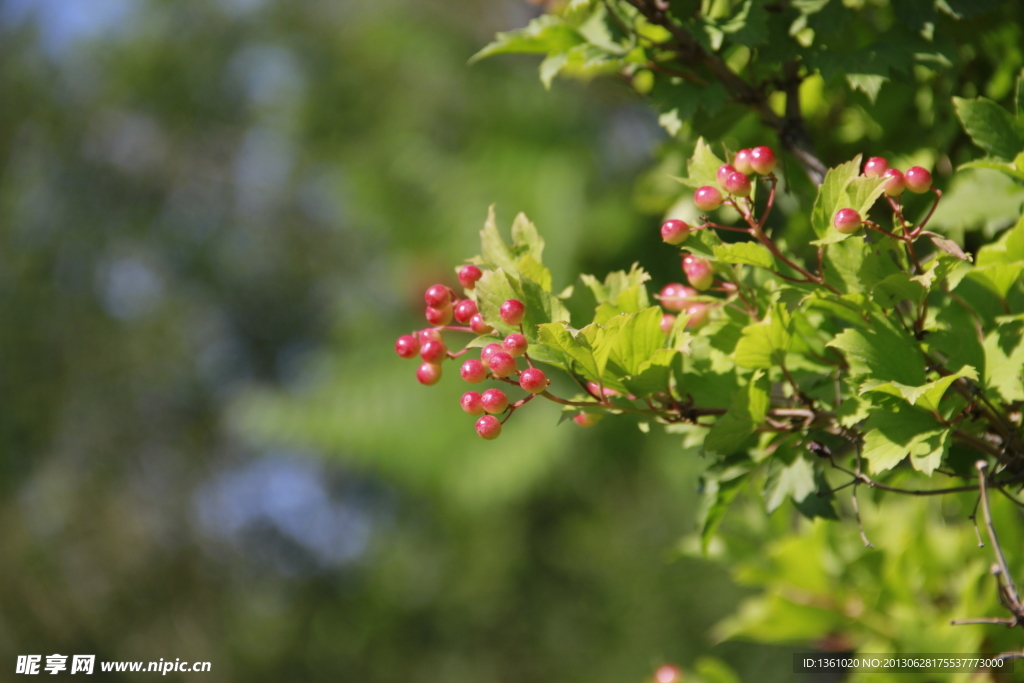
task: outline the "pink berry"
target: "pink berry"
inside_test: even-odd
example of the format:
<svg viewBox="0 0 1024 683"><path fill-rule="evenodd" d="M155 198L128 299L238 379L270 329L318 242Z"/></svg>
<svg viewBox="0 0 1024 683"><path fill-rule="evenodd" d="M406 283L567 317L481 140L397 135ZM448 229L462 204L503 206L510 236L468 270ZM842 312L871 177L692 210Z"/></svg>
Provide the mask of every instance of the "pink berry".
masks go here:
<svg viewBox="0 0 1024 683"><path fill-rule="evenodd" d="M484 365L489 365L490 357L495 353L503 350L502 346L496 343L488 343L481 351L480 358Z"/></svg>
<svg viewBox="0 0 1024 683"><path fill-rule="evenodd" d="M587 391L597 398L621 395L620 392L614 389L606 387L601 392L601 387L596 383L588 380L587 387Z"/></svg>
<svg viewBox="0 0 1024 683"><path fill-rule="evenodd" d="M481 415L485 412L481 402L481 394L474 391L464 393L460 400L460 406L465 412L471 415Z"/></svg>
<svg viewBox="0 0 1024 683"><path fill-rule="evenodd" d="M737 172L733 172L727 177L725 186L727 191L731 194L738 197L748 197L751 192L751 181L747 175Z"/></svg>
<svg viewBox="0 0 1024 683"><path fill-rule="evenodd" d="M716 171L716 178L719 185L724 188L726 187L726 181L730 174L737 172L737 170L732 164L724 164Z"/></svg>
<svg viewBox="0 0 1024 683"><path fill-rule="evenodd" d="M906 186L903 173L896 168L890 168L883 173L883 177L888 179L884 184L884 191L887 196L900 196L906 188Z"/></svg>
<svg viewBox="0 0 1024 683"><path fill-rule="evenodd" d="M839 209L834 218L833 224L836 230L844 234L852 234L858 230L863 222L862 218L857 211L851 208Z"/></svg>
<svg viewBox="0 0 1024 683"><path fill-rule="evenodd" d="M713 270L709 261L691 254L688 254L682 258L682 268L692 286L696 289L702 291L708 289L713 282Z"/></svg>
<svg viewBox="0 0 1024 683"><path fill-rule="evenodd" d="M671 219L664 222L661 227L661 236L664 242L672 245L676 245L680 244L686 240L690 232L690 227L686 222L676 219Z"/></svg>
<svg viewBox="0 0 1024 683"><path fill-rule="evenodd" d="M460 283L465 289L470 290L474 288L477 281L482 277L482 273L481 269L474 265L466 265L459 269L457 276Z"/></svg>
<svg viewBox="0 0 1024 683"><path fill-rule="evenodd" d="M517 370L516 360L511 355L504 351L496 351L488 357L488 366L493 374L497 377L506 377L514 374Z"/></svg>
<svg viewBox="0 0 1024 683"><path fill-rule="evenodd" d="M701 302L693 304L687 308L686 312L690 315L686 325L686 329L695 329L701 327L707 322L710 312L710 305Z"/></svg>
<svg viewBox="0 0 1024 683"><path fill-rule="evenodd" d="M664 664L656 670L654 678L654 683L680 683L684 680L683 673L679 667L673 664Z"/></svg>
<svg viewBox="0 0 1024 683"><path fill-rule="evenodd" d="M745 174L750 174L754 172L754 169L751 163L751 149L741 149L734 156L733 164L736 170Z"/></svg>
<svg viewBox="0 0 1024 683"><path fill-rule="evenodd" d="M535 368L528 368L521 373L520 380L520 385L522 389L530 393L539 393L545 390L549 384L549 381L542 370Z"/></svg>
<svg viewBox="0 0 1024 683"><path fill-rule="evenodd" d="M494 440L500 436L502 429L502 425L500 421L492 415L484 415L477 420L475 427L477 434L486 440Z"/></svg>
<svg viewBox="0 0 1024 683"><path fill-rule="evenodd" d="M442 341L441 331L433 328L426 328L417 332L418 338L421 344L427 341Z"/></svg>
<svg viewBox="0 0 1024 683"><path fill-rule="evenodd" d="M495 329L484 321L482 314L476 313L470 318L470 327L473 332L479 335L484 335L492 333Z"/></svg>
<svg viewBox="0 0 1024 683"><path fill-rule="evenodd" d="M453 312L452 307L449 305L443 308L427 307L425 312L425 316L428 322L434 326L444 326L451 322Z"/></svg>
<svg viewBox="0 0 1024 683"><path fill-rule="evenodd" d="M502 344L503 350L513 357L519 357L525 354L528 347L528 341L522 334L516 333L507 335Z"/></svg>
<svg viewBox="0 0 1024 683"><path fill-rule="evenodd" d="M441 284L435 284L427 289L425 293L425 301L428 306L434 308L444 308L451 302L451 294L449 289L445 286Z"/></svg>
<svg viewBox="0 0 1024 683"><path fill-rule="evenodd" d="M428 385L434 385L441 379L442 371L442 366L434 363L424 362L418 367L416 375L418 380L421 384Z"/></svg>
<svg viewBox="0 0 1024 683"><path fill-rule="evenodd" d="M401 358L409 359L414 357L419 353L420 343L418 339L411 335L402 335L396 340L395 347L396 352Z"/></svg>
<svg viewBox="0 0 1024 683"><path fill-rule="evenodd" d="M424 362L438 364L447 358L447 349L444 343L440 341L427 341L421 345L420 351L420 355Z"/></svg>
<svg viewBox="0 0 1024 683"><path fill-rule="evenodd" d="M766 175L771 173L776 167L776 156L772 149L766 146L759 146L752 149L750 155L750 161L754 171L761 175Z"/></svg>
<svg viewBox="0 0 1024 683"><path fill-rule="evenodd" d="M876 156L868 159L864 164L863 173L865 177L872 178L879 177L889 168L887 160L881 157Z"/></svg>
<svg viewBox="0 0 1024 683"><path fill-rule="evenodd" d="M671 283L664 286L660 292L659 297L662 306L669 311L681 312L691 303L690 298L697 296L697 291L690 287L677 283Z"/></svg>
<svg viewBox="0 0 1024 683"><path fill-rule="evenodd" d="M454 308L454 316L457 321L464 324L470 323L473 315L478 314L478 308L476 302L471 299L466 299L459 302Z"/></svg>
<svg viewBox="0 0 1024 683"><path fill-rule="evenodd" d="M499 315L505 323L510 326L515 326L521 323L525 315L525 307L523 303L514 299L509 299L502 304L499 310Z"/></svg>
<svg viewBox="0 0 1024 683"><path fill-rule="evenodd" d="M506 410L509 404L508 399L504 392L499 389L492 389L485 390L481 397L481 405L487 413L493 414L497 414Z"/></svg>
<svg viewBox="0 0 1024 683"><path fill-rule="evenodd" d="M712 211L720 207L723 201L722 195L718 189L710 186L704 186L697 189L694 194L694 202L697 207L703 211Z"/></svg>
<svg viewBox="0 0 1024 683"><path fill-rule="evenodd" d="M676 316L669 313L664 313L660 325L662 330L665 335L670 334L675 324Z"/></svg>
<svg viewBox="0 0 1024 683"><path fill-rule="evenodd" d="M602 415L598 413L593 413L581 412L576 414L573 418L574 423L583 428L587 428L595 426L601 419Z"/></svg>
<svg viewBox="0 0 1024 683"><path fill-rule="evenodd" d="M460 376L467 382L475 384L483 381L487 378L488 371L487 367L478 359L467 359L460 368Z"/></svg>
<svg viewBox="0 0 1024 683"><path fill-rule="evenodd" d="M918 166L914 166L907 170L904 175L904 181L907 189L914 193L923 193L928 191L932 185L932 176L930 172L923 168Z"/></svg>

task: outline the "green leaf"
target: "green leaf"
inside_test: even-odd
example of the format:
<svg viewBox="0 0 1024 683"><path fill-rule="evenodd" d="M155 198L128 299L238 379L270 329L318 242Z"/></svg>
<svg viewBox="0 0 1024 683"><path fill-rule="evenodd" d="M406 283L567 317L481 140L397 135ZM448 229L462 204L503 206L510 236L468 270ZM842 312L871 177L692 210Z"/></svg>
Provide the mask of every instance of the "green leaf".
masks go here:
<svg viewBox="0 0 1024 683"><path fill-rule="evenodd" d="M604 341L609 345L608 361L615 366L620 375L634 375L639 372L641 365L650 358L665 342L665 335L661 328L662 310L658 307L651 307L639 312L620 315L609 320L606 325L607 335Z"/></svg>
<svg viewBox="0 0 1024 683"><path fill-rule="evenodd" d="M516 264L511 250L500 235L496 223L495 208L493 204L488 208L488 214L484 227L480 232L481 242L481 256L485 265L495 268L500 268L512 273L516 273Z"/></svg>
<svg viewBox="0 0 1024 683"><path fill-rule="evenodd" d="M679 351L672 349L658 349L649 360L641 363L636 374L623 380L623 384L632 395L642 398L657 392L664 392L668 390L672 363L677 359Z"/></svg>
<svg viewBox="0 0 1024 683"><path fill-rule="evenodd" d="M695 255L713 260L717 260L715 249L720 247L724 244L713 229L704 229L693 232L689 237L685 243L686 249Z"/></svg>
<svg viewBox="0 0 1024 683"><path fill-rule="evenodd" d="M538 326L538 338L541 343L559 351L576 363L576 370L588 380L597 382L601 380L602 371L598 366L588 339L582 334L573 335L564 323L546 323Z"/></svg>
<svg viewBox="0 0 1024 683"><path fill-rule="evenodd" d="M770 269L774 266L774 257L766 247L756 242L742 242L730 244L712 246L715 259L727 263L749 265Z"/></svg>
<svg viewBox="0 0 1024 683"><path fill-rule="evenodd" d="M717 186L717 169L725 163L717 157L703 138L699 138L692 156L688 164L688 178L678 180L688 186L695 188L707 185Z"/></svg>
<svg viewBox="0 0 1024 683"><path fill-rule="evenodd" d="M1014 163L1009 163L999 159L987 158L965 163L959 166L957 170L977 168L996 170L1006 174L1019 181L1024 181L1024 170L1022 170Z"/></svg>
<svg viewBox="0 0 1024 683"><path fill-rule="evenodd" d="M1024 216L1014 226L1002 234L998 240L979 248L977 256L977 265L981 267L996 263L1019 263L1024 262Z"/></svg>
<svg viewBox="0 0 1024 683"><path fill-rule="evenodd" d="M792 342L793 321L792 317L783 305L776 305L762 322L749 325L744 328L742 335L731 357L738 366L749 368L760 368L767 369L778 365L784 360L786 352L790 350Z"/></svg>
<svg viewBox="0 0 1024 683"><path fill-rule="evenodd" d="M478 52L469 60L471 64L493 55L511 53L548 53L564 51L585 42L584 36L562 19L554 15L545 14L533 20L523 29L498 33L495 40Z"/></svg>
<svg viewBox="0 0 1024 683"><path fill-rule="evenodd" d="M512 250L515 255L520 257L528 255L535 259L537 263L541 263L545 242L538 232L535 225L530 221L524 213L519 212L511 225Z"/></svg>
<svg viewBox="0 0 1024 683"><path fill-rule="evenodd" d="M620 292L613 302L607 301L600 304L596 309L594 323L603 324L615 316L625 313L633 313L647 308L649 304L646 288L643 284L638 284Z"/></svg>
<svg viewBox="0 0 1024 683"><path fill-rule="evenodd" d="M597 280L594 276L587 274L580 275L583 282L592 292L598 303L615 302L623 291L644 283L650 280L650 275L640 267L638 263L634 263L629 272L623 271L615 271L607 275L603 283Z"/></svg>
<svg viewBox="0 0 1024 683"><path fill-rule="evenodd" d="M983 345L985 360L984 382L986 387L995 391L1006 401L1024 401L1024 345L1021 341L1024 336L1024 325L1019 321L1011 321L1002 324L985 338Z"/></svg>
<svg viewBox="0 0 1024 683"><path fill-rule="evenodd" d="M939 402L952 383L964 376L976 380L978 376L977 370L970 366L965 366L955 373L920 386L909 386L896 382L888 382L880 383L870 380L862 386L861 393L872 392L881 392L902 398L912 405L937 413L939 412Z"/></svg>
<svg viewBox="0 0 1024 683"><path fill-rule="evenodd" d="M873 300L884 308L891 308L904 300L909 300L916 304L920 304L929 291L915 277L903 272L899 272L885 278L874 287Z"/></svg>
<svg viewBox="0 0 1024 683"><path fill-rule="evenodd" d="M780 507L787 498L792 498L797 503L802 501L817 490L813 465L798 453L791 463L787 464L777 457L772 459L769 464L763 494L766 511L770 514Z"/></svg>
<svg viewBox="0 0 1024 683"><path fill-rule="evenodd" d="M949 449L949 430L928 413L920 409L908 407L898 411L877 411L870 416L865 425L863 456L874 474L893 468L909 455L914 468L930 475L939 464Z"/></svg>
<svg viewBox="0 0 1024 683"><path fill-rule="evenodd" d="M552 285L552 276L550 270L538 261L531 254L527 254L518 261L518 270L522 275L534 281L544 290L550 292Z"/></svg>
<svg viewBox="0 0 1024 683"><path fill-rule="evenodd" d="M550 90L552 84L555 77L559 74L569 61L569 55L565 52L557 52L549 55L542 61L539 67L539 71L540 79L545 89Z"/></svg>
<svg viewBox="0 0 1024 683"><path fill-rule="evenodd" d="M705 451L727 455L738 452L760 424L764 422L769 404L770 383L766 374L761 370L757 370L751 377L746 386L733 393L732 402L727 412L715 422L705 438L704 447Z"/></svg>
<svg viewBox="0 0 1024 683"><path fill-rule="evenodd" d="M1008 160L1013 159L1024 147L1024 142L1012 116L1002 107L993 101L986 98L967 99L954 97L953 101L958 115L966 131L977 145L994 156Z"/></svg>
<svg viewBox="0 0 1024 683"><path fill-rule="evenodd" d="M866 217L869 211L884 191L884 184L887 179L883 177L870 178L860 177L854 177L843 190L848 202L847 206L856 210L862 217Z"/></svg>
<svg viewBox="0 0 1024 683"><path fill-rule="evenodd" d="M701 528L701 540L702 552L706 554L710 543L722 520L728 507L745 485L750 472L750 464L742 459L737 462L727 461L712 467L701 476L701 487L703 494L702 504L698 514L698 522Z"/></svg>
<svg viewBox="0 0 1024 683"><path fill-rule="evenodd" d="M972 269L965 278L982 285L994 293L1001 299L1005 299L1010 290L1018 280L1024 277L1023 263L992 263Z"/></svg>
<svg viewBox="0 0 1024 683"><path fill-rule="evenodd" d="M875 308L867 295L859 293L839 295L818 289L803 300L809 308L823 311L844 321L859 326L867 326L869 323L868 314Z"/></svg>
<svg viewBox="0 0 1024 683"><path fill-rule="evenodd" d="M863 236L857 235L840 243L831 245L826 251L825 262L825 273L830 282L846 293L871 292L876 285L890 275L901 272L893 258L891 240L883 240L874 244L868 243Z"/></svg>
<svg viewBox="0 0 1024 683"><path fill-rule="evenodd" d="M861 156L859 155L852 160L829 170L818 192L811 214L811 220L812 226L819 237L824 237L831 225L833 217L838 210L845 207L839 205L844 196L844 191L848 183L860 173Z"/></svg>
<svg viewBox="0 0 1024 683"><path fill-rule="evenodd" d="M846 353L852 376L863 375L881 381L896 381L906 385L919 386L925 383L924 360L918 349L916 340L903 329L897 327L886 317L876 313L871 315L872 324L871 328L850 328L837 335L828 345Z"/></svg>

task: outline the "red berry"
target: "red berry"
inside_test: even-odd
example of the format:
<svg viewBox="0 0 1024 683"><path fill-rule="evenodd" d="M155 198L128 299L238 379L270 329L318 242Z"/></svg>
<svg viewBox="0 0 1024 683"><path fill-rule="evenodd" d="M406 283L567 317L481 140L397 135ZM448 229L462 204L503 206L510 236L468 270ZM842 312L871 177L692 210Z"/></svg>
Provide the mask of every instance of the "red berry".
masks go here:
<svg viewBox="0 0 1024 683"><path fill-rule="evenodd" d="M481 415L485 412L481 402L481 394L474 391L464 393L460 400L460 406L465 412L471 415Z"/></svg>
<svg viewBox="0 0 1024 683"><path fill-rule="evenodd" d="M661 236L664 242L672 245L676 245L680 244L686 240L690 232L690 227L684 221L676 219L671 219L664 222L661 227Z"/></svg>
<svg viewBox="0 0 1024 683"><path fill-rule="evenodd" d="M481 402L482 406L487 413L496 414L505 411L509 404L508 399L504 392L499 389L492 389L485 390L481 397Z"/></svg>
<svg viewBox="0 0 1024 683"><path fill-rule="evenodd" d="M535 368L528 368L521 373L520 380L520 385L522 389L530 393L539 393L545 390L549 384L549 381L542 370Z"/></svg>
<svg viewBox="0 0 1024 683"><path fill-rule="evenodd" d="M502 344L503 350L513 357L520 357L525 353L528 347L528 341L522 334L516 333L507 335Z"/></svg>
<svg viewBox="0 0 1024 683"><path fill-rule="evenodd" d="M488 372L487 368L479 359L467 359L460 368L460 374L463 379L470 383L480 383L486 379Z"/></svg>
<svg viewBox="0 0 1024 683"><path fill-rule="evenodd" d="M502 426L501 422L491 415L484 415L477 420L475 427L477 434L486 440L492 440L497 438L501 435Z"/></svg>
<svg viewBox="0 0 1024 683"><path fill-rule="evenodd" d="M496 343L488 343L481 351L480 358L484 365L489 365L490 357L495 353L504 350L502 346Z"/></svg>
<svg viewBox="0 0 1024 683"><path fill-rule="evenodd" d="M691 297L697 296L697 292L693 288L677 283L671 283L664 286L661 290L659 296L661 304L665 309L676 312L683 311L691 302Z"/></svg>
<svg viewBox="0 0 1024 683"><path fill-rule="evenodd" d="M451 301L451 294L449 289L445 286L441 284L435 284L427 289L425 293L425 301L427 306L435 308L442 308L447 306Z"/></svg>
<svg viewBox="0 0 1024 683"><path fill-rule="evenodd" d="M466 324L470 322L473 315L477 314L478 310L476 302L471 299L466 299L459 302L454 308L454 316L457 321L461 323Z"/></svg>
<svg viewBox="0 0 1024 683"><path fill-rule="evenodd" d="M426 308L425 317L430 324L436 326L444 326L451 322L453 312L452 307L449 305L442 308L437 308L429 306Z"/></svg>
<svg viewBox="0 0 1024 683"><path fill-rule="evenodd" d="M690 316L686 324L686 329L695 329L701 327L707 322L710 312L710 306L705 303L699 302L693 304L686 309L686 313Z"/></svg>
<svg viewBox="0 0 1024 683"><path fill-rule="evenodd" d="M719 190L710 186L704 186L697 189L694 194L694 202L697 207L703 211L713 211L721 206L723 199Z"/></svg>
<svg viewBox="0 0 1024 683"><path fill-rule="evenodd" d="M896 168L890 168L883 173L883 177L888 178L884 184L884 193L890 196L900 196L906 188L906 186L903 173Z"/></svg>
<svg viewBox="0 0 1024 683"><path fill-rule="evenodd" d="M858 230L863 222L862 218L857 211L851 208L845 208L839 210L834 217L833 224L836 230L844 234L852 234Z"/></svg>
<svg viewBox="0 0 1024 683"><path fill-rule="evenodd" d="M661 322L661 328L664 334L670 334L675 324L676 316L672 314L664 313Z"/></svg>
<svg viewBox="0 0 1024 683"><path fill-rule="evenodd" d="M745 174L750 174L754 172L754 168L751 164L751 149L741 149L734 156L733 164L736 170Z"/></svg>
<svg viewBox="0 0 1024 683"><path fill-rule="evenodd" d="M673 664L664 664L656 670L654 677L654 683L680 683L684 680L682 670L677 666Z"/></svg>
<svg viewBox="0 0 1024 683"><path fill-rule="evenodd" d="M759 146L752 149L750 155L750 161L754 171L761 175L766 175L771 173L776 167L776 156L772 149L766 146Z"/></svg>
<svg viewBox="0 0 1024 683"><path fill-rule="evenodd" d="M932 176L930 172L923 168L918 166L914 166L907 170L904 175L904 181L907 189L914 193L923 193L928 191L932 185Z"/></svg>
<svg viewBox="0 0 1024 683"><path fill-rule="evenodd" d="M864 163L863 174L869 178L873 178L881 176L888 168L888 164L887 160L881 157L871 157Z"/></svg>
<svg viewBox="0 0 1024 683"><path fill-rule="evenodd" d="M731 173L737 172L737 170L732 164L724 164L716 171L716 178L719 185L724 188L726 187L726 180Z"/></svg>
<svg viewBox="0 0 1024 683"><path fill-rule="evenodd" d="M488 358L488 366L493 374L497 377L506 377L514 374L517 370L516 360L511 355L504 351L495 351Z"/></svg>
<svg viewBox="0 0 1024 683"><path fill-rule="evenodd" d="M495 329L487 324L480 313L475 313L470 320L470 326L473 332L479 335L491 334Z"/></svg>
<svg viewBox="0 0 1024 683"><path fill-rule="evenodd" d="M432 328L426 328L417 332L418 338L421 344L427 341L442 341L442 336L439 330Z"/></svg>
<svg viewBox="0 0 1024 683"><path fill-rule="evenodd" d="M596 383L588 380L587 386L587 390L594 396L598 398L602 397L601 387ZM620 392L611 388L605 387L603 390L603 395L604 397L620 395Z"/></svg>
<svg viewBox="0 0 1024 683"><path fill-rule="evenodd" d="M698 290L702 291L708 289L713 282L713 270L709 261L691 254L688 254L682 258L682 268L686 275L691 285Z"/></svg>
<svg viewBox="0 0 1024 683"><path fill-rule="evenodd" d="M574 423L583 428L587 428L592 427L600 421L602 415L598 413L593 413L581 412L576 414L573 418Z"/></svg>
<svg viewBox="0 0 1024 683"><path fill-rule="evenodd" d="M436 384L440 380L442 373L442 366L434 363L424 362L418 367L416 375L418 380L421 384L428 385Z"/></svg>
<svg viewBox="0 0 1024 683"><path fill-rule="evenodd" d="M521 323L525 315L525 307L523 303L514 299L509 299L502 304L499 311L499 315L506 324L510 326L515 326Z"/></svg>
<svg viewBox="0 0 1024 683"><path fill-rule="evenodd" d="M447 349L444 343L440 341L427 341L420 346L420 356L425 362L438 364L447 358Z"/></svg>
<svg viewBox="0 0 1024 683"><path fill-rule="evenodd" d="M748 197L751 192L751 182L748 176L737 171L729 174L725 181L725 188L731 194L740 197Z"/></svg>
<svg viewBox="0 0 1024 683"><path fill-rule="evenodd" d="M470 290L474 288L477 281L482 277L482 273L481 269L474 265L466 265L459 269L457 277L460 283L465 289Z"/></svg>
<svg viewBox="0 0 1024 683"><path fill-rule="evenodd" d="M401 358L409 359L414 357L418 354L420 346L419 340L415 337L411 335L402 335L396 340L395 347L396 352Z"/></svg>

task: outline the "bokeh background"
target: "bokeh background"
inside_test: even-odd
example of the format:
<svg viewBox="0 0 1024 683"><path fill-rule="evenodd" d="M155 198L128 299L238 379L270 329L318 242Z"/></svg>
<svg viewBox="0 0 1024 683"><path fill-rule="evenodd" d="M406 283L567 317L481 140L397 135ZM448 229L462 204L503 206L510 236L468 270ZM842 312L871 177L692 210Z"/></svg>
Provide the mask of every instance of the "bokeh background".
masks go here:
<svg viewBox="0 0 1024 683"><path fill-rule="evenodd" d="M653 113L622 86L562 84L547 93L537 82L536 59L504 57L467 67L467 59L501 29L525 24L539 9L519 0L208 0L0 0L0 616L0 668L11 673L17 654L96 654L100 660L207 660L217 681L641 681L664 661L712 667L708 655L728 662L747 680L786 680L789 650L709 640L708 628L732 610L742 594L720 568L683 556L679 541L692 532L701 462L671 437L609 421L586 433L559 421L555 406L531 406L493 443L482 442L456 404L461 388L453 375L429 390L415 383L415 364L393 355L394 337L421 326L422 289L435 281L454 282L454 265L477 252L476 234L492 201L503 226L523 210L540 226L558 287L580 270L602 274L641 259L661 282L679 278L677 255L656 248L660 206L636 179L652 165L663 134Z"/></svg>

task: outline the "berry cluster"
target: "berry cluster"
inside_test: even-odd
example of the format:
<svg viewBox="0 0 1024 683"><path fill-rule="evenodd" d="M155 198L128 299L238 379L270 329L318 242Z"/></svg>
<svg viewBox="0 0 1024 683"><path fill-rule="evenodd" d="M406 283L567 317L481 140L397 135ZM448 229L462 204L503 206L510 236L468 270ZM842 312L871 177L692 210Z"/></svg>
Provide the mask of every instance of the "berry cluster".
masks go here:
<svg viewBox="0 0 1024 683"><path fill-rule="evenodd" d="M464 361L459 372L463 380L472 384L478 384L490 379L517 385L528 394L525 398L512 403L502 389L491 388L482 392L470 391L461 396L460 405L466 413L478 417L475 430L483 439L492 440L500 435L503 423L514 411L536 396L545 393L550 382L542 370L533 366L528 354L529 343L521 324L527 312L524 304L517 299L509 299L500 306L499 316L506 325L519 328L519 332L506 335L501 342L488 344L481 349L479 359L471 358ZM476 265L467 265L458 270L458 278L468 297L459 300L457 293L440 283L432 286L425 291L426 319L432 326L398 338L395 344L397 355L410 360L418 355L422 361L416 372L417 380L426 386L440 382L444 360L457 358L468 352L469 347L457 352L450 351L442 339L442 331L472 332L478 335L494 334L495 330L483 318L474 299L469 296L484 273ZM523 358L529 367L519 370L518 358ZM467 327L449 325L453 318ZM505 413L505 417L500 420L496 417Z"/></svg>
<svg viewBox="0 0 1024 683"><path fill-rule="evenodd" d="M882 188L896 211L897 206L892 198L898 197L906 190L919 194L927 192L932 188L932 177L929 171L919 166L912 167L903 172L895 168L890 168L886 158L876 156L868 159L863 166L863 176L869 178L882 177L886 179ZM844 234L852 234L859 230L861 226L867 223L854 208L843 208L838 211L832 222L836 230Z"/></svg>

